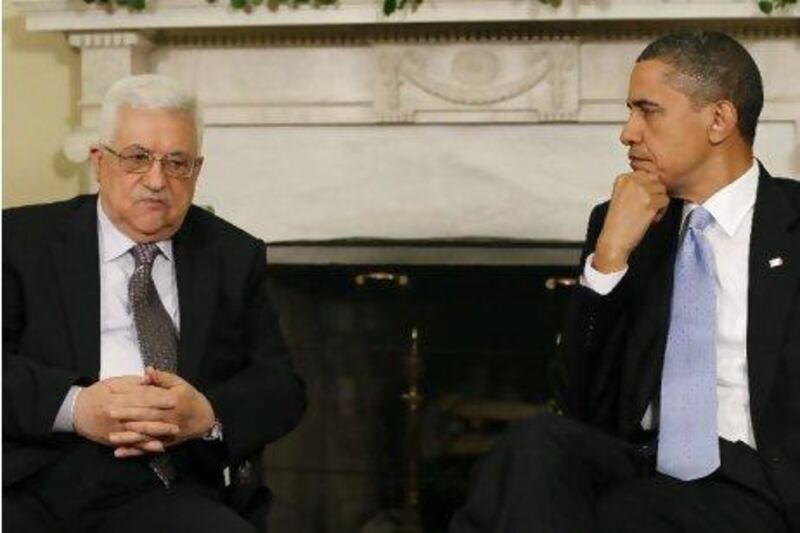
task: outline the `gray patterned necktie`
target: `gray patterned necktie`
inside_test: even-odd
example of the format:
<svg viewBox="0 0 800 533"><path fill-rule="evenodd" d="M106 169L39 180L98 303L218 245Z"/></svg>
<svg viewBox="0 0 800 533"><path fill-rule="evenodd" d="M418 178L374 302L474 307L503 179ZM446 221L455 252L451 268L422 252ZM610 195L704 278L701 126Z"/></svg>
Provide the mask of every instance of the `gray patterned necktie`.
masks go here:
<svg viewBox="0 0 800 533"><path fill-rule="evenodd" d="M702 233L713 221L713 217L704 207L696 207L687 218L685 233L676 257L670 323L662 375L659 438L657 456L657 468L659 472L687 481L707 476L720 465L717 423L717 396L716 383L717 355L716 346L717 322L715 267L713 251L708 240Z"/></svg>
<svg viewBox="0 0 800 533"><path fill-rule="evenodd" d="M177 368L177 331L159 296L152 278L153 263L160 250L154 243L140 243L131 249L135 263L135 269L129 282L129 299L132 309L139 347L144 365L174 373ZM165 486L169 487L176 476L175 470L167 455L154 455L150 462L150 466Z"/></svg>

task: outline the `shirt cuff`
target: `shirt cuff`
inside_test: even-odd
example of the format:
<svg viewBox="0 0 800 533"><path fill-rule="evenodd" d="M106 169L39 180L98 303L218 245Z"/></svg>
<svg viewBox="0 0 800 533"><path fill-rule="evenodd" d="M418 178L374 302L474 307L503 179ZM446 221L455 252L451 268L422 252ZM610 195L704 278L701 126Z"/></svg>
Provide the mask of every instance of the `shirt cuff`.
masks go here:
<svg viewBox="0 0 800 533"><path fill-rule="evenodd" d="M610 293L620 282L628 270L627 264L624 269L620 271L609 273L602 273L598 271L591 265L594 257L594 252L587 257L583 271L580 277L580 284L590 289L599 294L604 296Z"/></svg>
<svg viewBox="0 0 800 533"><path fill-rule="evenodd" d="M73 414L75 403L79 393L83 390L83 387L74 385L71 386L64 399L54 421L52 428L52 432L74 432Z"/></svg>

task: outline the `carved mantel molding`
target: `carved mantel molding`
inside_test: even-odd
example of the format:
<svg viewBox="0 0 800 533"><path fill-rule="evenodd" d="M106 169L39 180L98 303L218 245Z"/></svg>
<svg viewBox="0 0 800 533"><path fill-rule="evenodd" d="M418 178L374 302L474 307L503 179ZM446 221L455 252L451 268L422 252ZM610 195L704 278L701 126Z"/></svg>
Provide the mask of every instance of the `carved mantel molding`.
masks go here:
<svg viewBox="0 0 800 533"><path fill-rule="evenodd" d="M620 168L619 126L626 118L625 98L628 75L635 57L654 35L670 30L698 27L728 30L748 46L762 69L767 94L756 146L776 173L800 175L800 71L786 66L800 64L800 6L794 5L767 18L752 0L566 0L558 10L532 0L426 0L416 12L384 17L376 0L342 0L334 7L231 10L225 0L150 0L144 12L85 4L80 0L12 0L24 14L30 31L62 31L81 54L80 127L65 139L65 154L74 161L85 161L88 145L96 140L101 98L112 82L126 75L145 72L167 73L197 92L213 142L209 142L200 201L267 240L319 239L357 236L411 238L475 236L581 240L588 207L608 193L607 180ZM295 206L310 202L320 207L301 214ZM236 159L236 175L224 163Z"/></svg>
<svg viewBox="0 0 800 533"><path fill-rule="evenodd" d="M200 0L152 0L142 12L111 6L88 5L80 0L13 0L25 14L27 27L33 31L62 31L82 54L81 127L66 140L65 151L72 160L81 160L97 126L100 99L110 84L121 76L148 71L168 71L199 90L206 112L206 122L212 125L446 123L548 123L620 120L619 99L585 97L580 80L586 76L585 63L593 57L581 49L585 43L641 42L666 29L695 24L725 28L744 38L796 40L800 34L800 7L794 5L769 18L760 13L755 2L743 0L567 0L558 10L532 0L428 0L413 12L401 12L386 18L375 0L343 0L335 6L267 9L264 5L245 11L234 11L223 1L211 3ZM354 80L348 83L331 81L321 63L334 60L349 67ZM287 87L304 86L300 94L282 89L269 80L281 80L291 61L291 76L285 78ZM247 80L235 72L242 64L228 61L234 54L249 66ZM198 61L216 70L212 80L193 68ZM291 51L307 50L309 56L298 62ZM779 106L768 111L785 117Z"/></svg>

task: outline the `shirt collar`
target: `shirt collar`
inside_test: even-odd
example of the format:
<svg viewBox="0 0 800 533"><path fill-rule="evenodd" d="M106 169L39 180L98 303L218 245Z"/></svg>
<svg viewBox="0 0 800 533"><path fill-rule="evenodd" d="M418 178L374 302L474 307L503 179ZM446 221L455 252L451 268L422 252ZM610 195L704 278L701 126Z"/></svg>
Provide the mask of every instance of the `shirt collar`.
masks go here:
<svg viewBox="0 0 800 533"><path fill-rule="evenodd" d="M703 206L713 217L715 221L728 236L733 236L749 211L755 203L758 183L759 172L758 163L754 160L750 168L742 175L718 191L711 197L704 202ZM684 218L698 205L687 201L683 213Z"/></svg>
<svg viewBox="0 0 800 533"><path fill-rule="evenodd" d="M97 206L99 247L100 256L103 263L107 263L116 259L128 253L137 243L120 231L111 221L106 214L98 195ZM173 261L172 239L157 242L156 244L162 254L167 260Z"/></svg>

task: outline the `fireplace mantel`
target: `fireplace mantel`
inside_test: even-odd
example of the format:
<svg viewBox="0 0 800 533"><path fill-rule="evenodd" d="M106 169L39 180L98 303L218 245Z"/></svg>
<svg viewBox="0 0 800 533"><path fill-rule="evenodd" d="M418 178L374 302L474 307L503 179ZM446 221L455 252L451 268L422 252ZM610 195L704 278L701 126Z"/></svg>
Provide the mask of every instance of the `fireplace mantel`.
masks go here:
<svg viewBox="0 0 800 533"><path fill-rule="evenodd" d="M800 69L788 67L800 64L800 6L795 5L766 17L752 0L566 0L558 10L533 0L425 0L416 11L383 16L378 0L341 0L336 6L232 10L225 0L151 0L142 12L69 0L14 0L32 31L61 31L81 54L80 126L65 139L65 155L82 162L96 137L101 98L113 81L130 74L156 72L171 75L196 92L204 110L206 160L196 200L269 242L338 239L510 239L580 242L591 205L607 197L613 178L628 167L617 135L627 112L624 104L629 69L645 44L660 32L688 27L722 28L743 41L762 68L767 97L756 141L756 154L775 175L800 176Z"/></svg>

